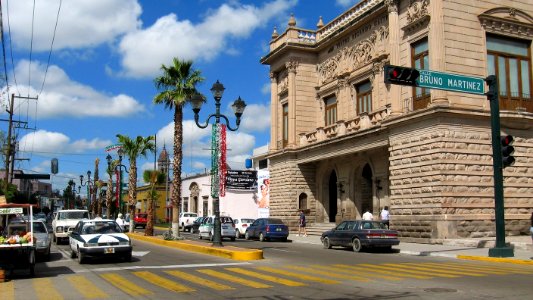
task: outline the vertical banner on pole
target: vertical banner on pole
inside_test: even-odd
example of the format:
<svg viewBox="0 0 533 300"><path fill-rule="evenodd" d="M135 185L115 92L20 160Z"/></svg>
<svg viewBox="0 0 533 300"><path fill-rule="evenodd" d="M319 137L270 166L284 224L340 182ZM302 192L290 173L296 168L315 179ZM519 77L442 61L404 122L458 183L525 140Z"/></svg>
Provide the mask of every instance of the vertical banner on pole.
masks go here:
<svg viewBox="0 0 533 300"><path fill-rule="evenodd" d="M119 206L119 196L120 190L119 186L117 186L116 189L116 202L115 204L118 209ZM120 184L120 175L118 171L116 169L115 172L117 185L121 185ZM108 209L110 209L109 207Z"/></svg>
<svg viewBox="0 0 533 300"><path fill-rule="evenodd" d="M218 136L218 132L219 132L217 124L212 124L212 130L211 153L211 164L212 168L211 173L211 194L213 198L219 198L219 188L218 167L218 157L219 153L218 148L219 150L218 141L219 141Z"/></svg>
<svg viewBox="0 0 533 300"><path fill-rule="evenodd" d="M226 173L227 169L226 162L226 125L222 124L220 124L220 133L219 156L219 173L220 193L220 197L224 197L225 195L225 191Z"/></svg>

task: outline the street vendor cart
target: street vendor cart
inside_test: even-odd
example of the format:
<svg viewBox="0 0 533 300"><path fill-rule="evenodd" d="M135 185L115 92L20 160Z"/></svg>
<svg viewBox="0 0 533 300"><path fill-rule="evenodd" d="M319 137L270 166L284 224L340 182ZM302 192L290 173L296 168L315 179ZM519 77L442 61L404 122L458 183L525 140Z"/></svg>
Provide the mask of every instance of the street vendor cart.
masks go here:
<svg viewBox="0 0 533 300"><path fill-rule="evenodd" d="M3 228L0 235L0 268L12 273L14 269L29 269L30 275L34 277L35 271L35 239L33 233L33 206L29 204L0 204L0 216L3 221L0 227ZM27 221L23 215L25 208L29 215ZM23 222L9 222L22 217Z"/></svg>

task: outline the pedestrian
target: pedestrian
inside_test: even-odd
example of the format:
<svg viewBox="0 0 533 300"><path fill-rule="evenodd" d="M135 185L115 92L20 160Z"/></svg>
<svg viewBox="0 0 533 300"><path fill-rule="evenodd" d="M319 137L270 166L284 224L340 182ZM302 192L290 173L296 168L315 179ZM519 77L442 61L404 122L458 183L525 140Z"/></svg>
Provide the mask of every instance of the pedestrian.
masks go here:
<svg viewBox="0 0 533 300"><path fill-rule="evenodd" d="M531 224L530 231L532 239L532 244L533 242L533 213L532 211L531 218Z"/></svg>
<svg viewBox="0 0 533 300"><path fill-rule="evenodd" d="M364 214L362 215L362 219L364 220L371 221L373 220L373 216L369 209L366 209Z"/></svg>
<svg viewBox="0 0 533 300"><path fill-rule="evenodd" d="M389 222L390 214L388 210L388 206L385 206L383 210L382 210L380 215L382 223L389 229Z"/></svg>
<svg viewBox="0 0 533 300"><path fill-rule="evenodd" d="M300 210L299 219L299 225L298 232L298 236L300 236L303 231L304 236L308 237L307 236L306 227L306 223L305 214L303 210Z"/></svg>
<svg viewBox="0 0 533 300"><path fill-rule="evenodd" d="M123 215L120 213L119 213L116 219L117 224L121 227L121 228L124 232L124 228L125 222L123 218Z"/></svg>

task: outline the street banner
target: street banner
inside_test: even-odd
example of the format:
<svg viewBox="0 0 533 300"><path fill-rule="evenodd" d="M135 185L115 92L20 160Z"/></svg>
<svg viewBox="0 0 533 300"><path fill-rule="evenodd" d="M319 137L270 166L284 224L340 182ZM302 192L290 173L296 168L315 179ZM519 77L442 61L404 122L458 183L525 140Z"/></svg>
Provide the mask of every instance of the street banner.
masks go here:
<svg viewBox="0 0 533 300"><path fill-rule="evenodd" d="M252 191L256 190L257 184L257 171L247 170L226 170L226 189L231 190L247 190Z"/></svg>

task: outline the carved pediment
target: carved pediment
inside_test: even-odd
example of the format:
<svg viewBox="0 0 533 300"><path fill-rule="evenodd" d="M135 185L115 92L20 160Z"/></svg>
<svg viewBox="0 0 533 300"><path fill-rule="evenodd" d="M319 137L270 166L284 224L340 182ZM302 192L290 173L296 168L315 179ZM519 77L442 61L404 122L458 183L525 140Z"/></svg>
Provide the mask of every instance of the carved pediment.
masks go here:
<svg viewBox="0 0 533 300"><path fill-rule="evenodd" d="M533 17L522 11L509 7L497 7L489 10L478 16L482 27L488 32L499 34L511 35L517 37L527 38L529 39L533 38Z"/></svg>
<svg viewBox="0 0 533 300"><path fill-rule="evenodd" d="M402 28L405 31L411 31L420 28L425 28L429 24L430 16L428 10L429 5L430 1L428 0L411 0L407 12L407 25Z"/></svg>

